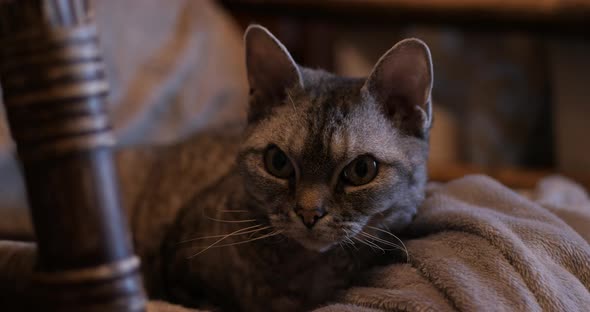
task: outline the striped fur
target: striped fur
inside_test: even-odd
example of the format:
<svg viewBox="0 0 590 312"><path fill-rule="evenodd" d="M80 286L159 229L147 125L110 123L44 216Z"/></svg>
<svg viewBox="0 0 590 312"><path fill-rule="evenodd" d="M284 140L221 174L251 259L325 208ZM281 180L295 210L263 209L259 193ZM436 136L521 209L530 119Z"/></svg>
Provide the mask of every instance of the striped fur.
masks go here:
<svg viewBox="0 0 590 312"><path fill-rule="evenodd" d="M323 250L339 242L333 238L346 236L345 232L358 232L370 221L395 230L409 221L422 197L424 184L426 180L425 169L428 146L427 141L401 133L384 114L377 104L361 92L364 80L342 78L320 71L302 68L305 89L291 89L283 104L277 107L265 118L249 125L244 138L238 163L247 183L248 194L266 206L275 227L283 229L307 247ZM323 188L328 215L320 221L316 230L309 232L294 215L293 209L300 194L314 188ZM343 186L340 178L342 169L356 157L365 154L373 155L379 161L379 172L375 181L360 187ZM289 181L278 179L267 173L262 160L265 149L272 143L283 150L295 165L297 180L290 185ZM389 219L383 220L380 216L385 212ZM341 222L347 222L345 227Z"/></svg>
<svg viewBox="0 0 590 312"><path fill-rule="evenodd" d="M164 246L164 273L172 299L188 305L200 305L199 298L206 298L228 310L263 311L301 311L324 303L349 284L360 270L374 264L381 248L392 242L390 235L382 231L399 231L410 222L424 196L430 122L430 84L423 90L412 90L413 94L426 94L414 108L410 100L386 97L369 82L383 78L372 76L368 79L344 78L319 70L308 69L295 64L284 47L265 29L255 26L246 37L249 77L251 89L249 122L243 132L234 163L202 192L185 203ZM360 155L370 155L377 160L378 170L375 179L365 185L351 186L342 181L342 170ZM271 144L285 152L295 168L295 177L281 180L267 172L264 163L264 153ZM295 206L321 202L327 213L313 228L307 228L295 214ZM386 71L389 60L379 61L373 76ZM423 44L411 41L404 49L422 48ZM423 63L430 66L427 79L431 79L430 58ZM175 153L169 153L170 157L187 158ZM199 147L198 139L190 142L195 148ZM214 163L204 163L200 166L221 166ZM397 54L395 49L385 55ZM262 62L276 62L268 66Z"/></svg>

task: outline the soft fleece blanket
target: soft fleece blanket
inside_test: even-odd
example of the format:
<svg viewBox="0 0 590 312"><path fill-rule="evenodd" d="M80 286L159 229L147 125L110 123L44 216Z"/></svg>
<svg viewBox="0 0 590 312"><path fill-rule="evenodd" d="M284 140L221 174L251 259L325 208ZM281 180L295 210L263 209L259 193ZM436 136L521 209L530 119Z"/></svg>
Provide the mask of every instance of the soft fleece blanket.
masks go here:
<svg viewBox="0 0 590 312"><path fill-rule="evenodd" d="M332 303L316 310L321 312L346 311L588 311L590 307L590 251L588 227L590 227L590 200L583 189L569 181L558 177L548 178L540 182L536 190L528 198L485 176L469 176L448 183L430 186L427 197L416 218L407 231L408 238L405 242L410 255L409 261L377 268L368 273L367 283L350 288ZM22 248L25 265L15 259L15 252L8 258L0 245L0 272L3 261L22 270L30 269L31 248ZM152 301L147 308L152 312L171 312L194 311L162 302ZM0 279L10 277L15 281L14 274L0 274Z"/></svg>
<svg viewBox="0 0 590 312"><path fill-rule="evenodd" d="M547 208L518 194L489 178L482 176L469 176L431 189L424 204L409 230L415 238L405 241L411 257L409 263L392 265L374 270L368 284L350 289L341 299L341 303L321 308L322 312L347 309L357 311L356 307L369 307L377 310L396 311L588 311L590 307L590 246L586 239L556 215L579 208L576 221L581 225L583 221L590 227L590 203L586 194L568 181L548 180L539 185L538 190L545 193L535 195L538 200L547 204ZM571 206L559 206L560 201ZM558 190L562 195L551 195Z"/></svg>

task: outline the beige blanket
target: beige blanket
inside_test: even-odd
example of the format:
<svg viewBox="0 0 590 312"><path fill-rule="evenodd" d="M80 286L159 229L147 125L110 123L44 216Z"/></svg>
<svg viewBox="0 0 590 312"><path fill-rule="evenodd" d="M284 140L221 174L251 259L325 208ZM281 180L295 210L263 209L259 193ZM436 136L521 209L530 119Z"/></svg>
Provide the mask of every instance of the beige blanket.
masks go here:
<svg viewBox="0 0 590 312"><path fill-rule="evenodd" d="M529 199L484 176L469 176L446 184L430 186L426 200L408 231L410 238L405 241L410 255L409 261L378 268L368 273L368 283L350 288L333 304L317 309L322 312L341 311L586 311L590 308L590 250L588 230L590 226L590 201L584 190L567 180L555 177L543 180ZM160 302L150 302L148 312L178 312L190 310ZM30 255L30 250L26 248L24 254ZM573 226L563 220L570 220Z"/></svg>
<svg viewBox="0 0 590 312"><path fill-rule="evenodd" d="M590 247L587 241L555 214L538 204L484 176L470 176L431 189L426 200L410 229L415 238L405 241L411 257L409 263L392 265L371 271L371 283L350 289L340 301L351 306L367 307L389 311L446 311L451 310L474 311L587 311L590 307ZM542 201L552 196L551 192L561 191L563 197L554 199L550 208L559 214L574 207L570 206L560 207L559 202L569 203L576 199L579 221L584 220L590 226L590 203L586 194L573 186L559 189L570 182L548 181L555 188L546 188L545 193L536 195ZM342 311L342 305L325 306L321 311Z"/></svg>

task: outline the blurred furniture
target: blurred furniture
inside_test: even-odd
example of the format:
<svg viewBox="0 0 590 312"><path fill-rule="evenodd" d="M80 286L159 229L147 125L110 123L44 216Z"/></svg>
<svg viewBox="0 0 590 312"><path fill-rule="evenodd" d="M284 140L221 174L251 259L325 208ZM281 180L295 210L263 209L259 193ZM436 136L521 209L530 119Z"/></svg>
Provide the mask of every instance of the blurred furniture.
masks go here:
<svg viewBox="0 0 590 312"><path fill-rule="evenodd" d="M565 33L576 33L582 35L590 24L590 0L521 0L517 1L501 0L424 0L420 1L404 0L327 0L323 1L303 0L219 0L229 10L240 14L244 13L261 16L289 16L305 19L329 19L333 22L346 23L395 23L399 24L410 23L456 25L480 28L505 29L519 29Z"/></svg>
<svg viewBox="0 0 590 312"><path fill-rule="evenodd" d="M266 25L279 36L302 63L331 69L331 64L329 60L332 26L337 24L362 25L404 25L413 24L458 26L472 31L507 30L516 30L572 36L584 36L590 28L590 0L545 0L541 1L529 0L518 1L498 0L426 0L422 1L402 0L327 0L323 1L303 0L219 0L222 5L235 15L242 26L255 22Z"/></svg>
<svg viewBox="0 0 590 312"><path fill-rule="evenodd" d="M542 178L555 174L563 174L576 181L586 188L586 190L590 190L590 177L587 175L573 172L561 173L554 170L530 170L518 168L486 168L464 164L450 164L446 165L433 165L429 166L429 175L432 180L444 182L453 180L466 175L473 174L485 174L501 182L509 187L517 189L533 189Z"/></svg>
<svg viewBox="0 0 590 312"><path fill-rule="evenodd" d="M139 272L139 260L133 253L126 221L120 207L117 181L111 150L114 141L104 101L108 88L98 43L97 30L92 20L88 2L83 0L17 0L0 2L0 79L7 116L25 178L29 203L37 239L37 262L32 287L35 300L23 301L17 306L19 310L46 311L144 311L145 299Z"/></svg>

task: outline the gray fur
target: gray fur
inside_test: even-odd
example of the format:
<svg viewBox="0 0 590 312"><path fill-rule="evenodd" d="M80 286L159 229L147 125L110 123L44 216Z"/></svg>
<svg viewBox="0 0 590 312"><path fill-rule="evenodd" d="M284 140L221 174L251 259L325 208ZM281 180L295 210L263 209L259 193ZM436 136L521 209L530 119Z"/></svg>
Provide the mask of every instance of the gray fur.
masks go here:
<svg viewBox="0 0 590 312"><path fill-rule="evenodd" d="M163 261L151 261L150 266L161 266L167 295L173 300L189 305L201 305L204 297L226 310L265 311L301 311L325 303L350 284L362 269L374 264L389 242L399 244L390 235L379 230L398 231L410 222L424 196L430 122L430 96L431 82L418 84L420 88L397 93L394 98L383 98L382 87L394 88L403 74L432 80L430 56L424 43L412 39L398 46L419 56L413 57L394 49L387 53L368 79L342 78L320 70L313 70L296 65L278 40L260 26L250 26L246 36L248 74L251 90L249 121L237 145L233 139L207 140L205 135L171 149L156 168L158 180L144 193L151 201L142 200L136 209L145 213L160 203L175 207L176 222L170 227L161 250ZM341 171L356 157L369 154L378 161L378 173L374 180L365 185L353 186L343 183ZM295 167L295 177L284 180L267 173L263 160L264 153L271 143L285 152ZM297 205L311 205L322 204L327 213L312 229L305 227L294 211ZM416 60L428 68L420 73L389 73L389 57L403 57L409 62ZM175 189L183 190L181 195L162 195L162 188L173 194ZM224 150L234 156L207 156L210 150L217 155ZM412 97L420 93L426 96L417 102ZM208 174L202 178L207 182L200 183L197 174ZM261 62L276 62L277 66L266 66ZM385 79L396 76L390 86Z"/></svg>

